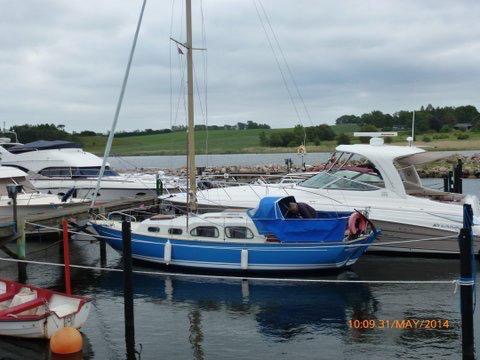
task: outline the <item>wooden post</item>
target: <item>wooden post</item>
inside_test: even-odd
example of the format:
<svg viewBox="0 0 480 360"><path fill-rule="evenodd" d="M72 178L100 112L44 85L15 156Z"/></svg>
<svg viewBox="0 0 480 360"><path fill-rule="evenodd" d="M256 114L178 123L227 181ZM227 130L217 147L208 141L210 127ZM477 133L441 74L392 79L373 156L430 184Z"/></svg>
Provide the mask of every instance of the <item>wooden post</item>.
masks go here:
<svg viewBox="0 0 480 360"><path fill-rule="evenodd" d="M462 160L458 158L458 162L456 166L454 166L453 177L454 175L453 184L453 192L462 194L461 193L463 192L462 179L463 171L463 167Z"/></svg>
<svg viewBox="0 0 480 360"><path fill-rule="evenodd" d="M100 263L101 267L106 267L107 261L106 256L106 243L105 239L101 238L99 239L100 253Z"/></svg>
<svg viewBox="0 0 480 360"><path fill-rule="evenodd" d="M463 208L464 210L464 227L461 229L459 237L460 259L460 279L459 283L460 287L461 305L462 333L462 347L463 359L474 359L474 328L473 317L474 277L472 265L473 265L472 238L472 234L473 212L470 204L465 204Z"/></svg>
<svg viewBox="0 0 480 360"><path fill-rule="evenodd" d="M16 221L17 243L17 258L20 260L26 260L26 249L25 226L25 220L22 218ZM25 283L27 279L27 272L26 270L27 264L19 261L18 266L18 281L21 283Z"/></svg>
<svg viewBox="0 0 480 360"><path fill-rule="evenodd" d="M131 237L131 223L124 218L122 222L122 238L123 250L122 254L123 264L124 286L124 309L125 331L126 353L128 360L135 359L135 342L134 321L133 296L132 273L132 260Z"/></svg>
<svg viewBox="0 0 480 360"><path fill-rule="evenodd" d="M68 223L66 219L62 219L63 235L63 251L64 269L65 287L65 291L67 295L71 295L71 286L70 265L69 244L69 240Z"/></svg>
<svg viewBox="0 0 480 360"><path fill-rule="evenodd" d="M453 192L453 171L449 171L448 174L448 185L449 191L447 192Z"/></svg>

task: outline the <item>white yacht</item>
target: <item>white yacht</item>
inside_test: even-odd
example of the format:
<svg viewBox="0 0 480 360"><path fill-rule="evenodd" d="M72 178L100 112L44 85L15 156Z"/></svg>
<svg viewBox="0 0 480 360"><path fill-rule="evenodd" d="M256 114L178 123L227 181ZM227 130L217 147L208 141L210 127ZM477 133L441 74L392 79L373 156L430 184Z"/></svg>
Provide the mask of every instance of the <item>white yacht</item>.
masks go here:
<svg viewBox="0 0 480 360"><path fill-rule="evenodd" d="M27 174L19 169L10 167L0 166L0 218L11 218L13 214L12 205L12 199L8 198L7 185L22 185L22 191L17 196L18 215L24 216L42 213L53 210L67 207L78 206L85 203L80 200L65 196L62 198L57 195L39 193L27 179Z"/></svg>
<svg viewBox="0 0 480 360"><path fill-rule="evenodd" d="M40 141L24 144L3 141L0 146L1 165L15 167L29 174L30 180L37 190L44 193L62 196L73 188L73 198L90 199L95 190L102 162L101 158L82 149L80 145L71 142L57 140L55 141ZM156 194L157 184L155 175L145 176L138 176L134 174L120 174L107 165L102 179L97 197L98 201L104 202L122 198L136 197L151 194ZM159 177L165 184L163 190L172 191L176 186L173 180L162 175Z"/></svg>
<svg viewBox="0 0 480 360"><path fill-rule="evenodd" d="M197 193L198 205L200 209L238 208L250 208L255 206L261 197L293 195L299 202L308 203L319 211L338 211L367 210L372 221L381 229L383 234L379 242L372 246L370 250L451 254L458 254L458 242L454 236L462 226L463 204L471 204L474 215L475 252L480 248L480 206L477 196L449 193L424 187L414 165L431 162L447 156L452 153L428 152L414 146L401 146L385 145L381 138L373 138L369 144L341 145L336 148L337 152L330 158L330 165L327 169L303 181L293 184L252 184L233 187L204 190ZM180 207L185 205L185 194L177 194L163 197L167 203ZM449 236L450 238L426 241L411 241L416 239ZM384 243L406 240L399 244L386 244Z"/></svg>

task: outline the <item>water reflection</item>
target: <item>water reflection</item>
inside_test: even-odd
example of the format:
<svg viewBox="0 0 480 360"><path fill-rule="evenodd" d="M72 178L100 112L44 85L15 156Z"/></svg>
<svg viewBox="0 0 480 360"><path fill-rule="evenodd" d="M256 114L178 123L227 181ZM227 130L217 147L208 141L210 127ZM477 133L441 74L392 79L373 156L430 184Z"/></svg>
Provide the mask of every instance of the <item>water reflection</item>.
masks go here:
<svg viewBox="0 0 480 360"><path fill-rule="evenodd" d="M204 358L201 346L202 337L202 312L222 311L234 316L251 316L256 322L259 333L276 341L288 341L300 335L320 330L331 332L339 331L343 333L347 328L347 322L350 316L374 318L378 303L366 284L306 284L291 282L263 282L252 280L230 280L200 279L135 275L134 280L135 296L154 303L189 307L190 341L196 358ZM115 296L121 296L122 278L116 274L108 274L98 285L113 292Z"/></svg>

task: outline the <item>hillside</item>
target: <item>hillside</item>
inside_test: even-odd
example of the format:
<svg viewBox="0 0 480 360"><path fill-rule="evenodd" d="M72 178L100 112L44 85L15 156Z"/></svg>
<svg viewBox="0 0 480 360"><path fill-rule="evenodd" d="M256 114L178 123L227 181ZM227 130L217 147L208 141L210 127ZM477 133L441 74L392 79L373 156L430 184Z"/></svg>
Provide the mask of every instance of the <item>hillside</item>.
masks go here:
<svg viewBox="0 0 480 360"><path fill-rule="evenodd" d="M172 133L123 137L114 139L112 150L112 154L117 155L174 155L186 153L186 132L174 132ZM263 131L267 134L293 129L250 129L248 130L212 130L208 131L208 153L224 154L227 153L257 153L268 152L272 153L281 152L291 152L292 148L282 148L260 147L259 135ZM107 137L105 136L84 136L80 138L84 146L85 150L98 154L103 154ZM204 154L206 151L206 144L207 132L203 130L195 131L196 139L196 150L197 154ZM345 132L349 133L358 130L358 126L350 124L333 125L332 128L336 134ZM315 146L315 151L330 151L334 146L336 141L326 141L319 146Z"/></svg>

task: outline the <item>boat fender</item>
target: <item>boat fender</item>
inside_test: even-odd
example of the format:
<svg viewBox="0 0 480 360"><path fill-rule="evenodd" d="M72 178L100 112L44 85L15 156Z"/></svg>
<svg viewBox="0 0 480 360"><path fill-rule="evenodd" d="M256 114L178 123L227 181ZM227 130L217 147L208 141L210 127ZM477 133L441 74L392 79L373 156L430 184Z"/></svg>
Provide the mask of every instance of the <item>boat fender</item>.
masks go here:
<svg viewBox="0 0 480 360"><path fill-rule="evenodd" d="M248 268L248 250L246 249L242 249L241 252L241 269L243 270L247 270Z"/></svg>
<svg viewBox="0 0 480 360"><path fill-rule="evenodd" d="M172 245L168 239L164 247L164 262L166 265L170 264L171 260L172 250Z"/></svg>
<svg viewBox="0 0 480 360"><path fill-rule="evenodd" d="M361 213L357 211L354 211L350 216L348 220L348 227L349 235L352 236L356 236L362 233L366 230L367 226L367 220L365 216Z"/></svg>

